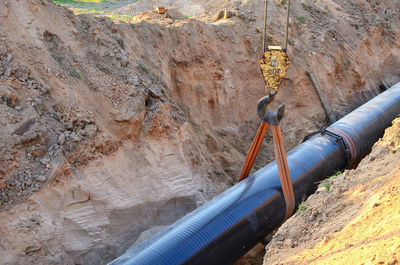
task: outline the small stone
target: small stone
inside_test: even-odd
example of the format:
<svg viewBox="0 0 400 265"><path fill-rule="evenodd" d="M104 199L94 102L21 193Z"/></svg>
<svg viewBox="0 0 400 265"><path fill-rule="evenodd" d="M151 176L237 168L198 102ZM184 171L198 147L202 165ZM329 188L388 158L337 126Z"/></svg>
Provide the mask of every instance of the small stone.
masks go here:
<svg viewBox="0 0 400 265"><path fill-rule="evenodd" d="M18 97L14 94L10 92L9 93L3 96L3 97L5 101L8 106L13 108L17 106L19 102L19 101Z"/></svg>
<svg viewBox="0 0 400 265"><path fill-rule="evenodd" d="M161 98L163 94L162 93L161 89L157 86L155 85L151 85L148 89L151 96L153 96L155 98Z"/></svg>
<svg viewBox="0 0 400 265"><path fill-rule="evenodd" d="M283 244L284 244L285 247L288 247L293 248L294 247L294 243L293 239L286 239Z"/></svg>
<svg viewBox="0 0 400 265"><path fill-rule="evenodd" d="M157 13L160 14L164 14L165 12L165 8L161 6L160 6L156 8Z"/></svg>
<svg viewBox="0 0 400 265"><path fill-rule="evenodd" d="M20 182L16 180L15 183L15 185L17 188L21 186L21 183Z"/></svg>
<svg viewBox="0 0 400 265"><path fill-rule="evenodd" d="M97 125L93 124L88 124L90 125L87 125L84 131L84 134L91 139L92 139L96 136L98 128Z"/></svg>
<svg viewBox="0 0 400 265"><path fill-rule="evenodd" d="M136 86L137 85L141 84L140 83L139 77L136 75L132 74L133 75L129 75L127 78L128 83L129 83Z"/></svg>
<svg viewBox="0 0 400 265"><path fill-rule="evenodd" d="M61 145L65 144L66 140L65 134L61 134L58 139L58 143Z"/></svg>
<svg viewBox="0 0 400 265"><path fill-rule="evenodd" d="M22 110L22 106L19 105L14 108L14 109L18 111Z"/></svg>
<svg viewBox="0 0 400 265"><path fill-rule="evenodd" d="M6 59L9 64L13 59L14 58L13 54L9 53L11 54L8 54L7 59Z"/></svg>
<svg viewBox="0 0 400 265"><path fill-rule="evenodd" d="M74 132L72 132L72 135L71 133L70 137L73 143L74 142L79 142L81 140L79 136Z"/></svg>
<svg viewBox="0 0 400 265"><path fill-rule="evenodd" d="M31 186L32 184L32 179L28 177L26 181L25 180L25 184L28 186Z"/></svg>
<svg viewBox="0 0 400 265"><path fill-rule="evenodd" d="M42 175L38 175L36 178L37 181L41 183L44 183L46 180L46 176ZM35 187L36 189L36 184Z"/></svg>

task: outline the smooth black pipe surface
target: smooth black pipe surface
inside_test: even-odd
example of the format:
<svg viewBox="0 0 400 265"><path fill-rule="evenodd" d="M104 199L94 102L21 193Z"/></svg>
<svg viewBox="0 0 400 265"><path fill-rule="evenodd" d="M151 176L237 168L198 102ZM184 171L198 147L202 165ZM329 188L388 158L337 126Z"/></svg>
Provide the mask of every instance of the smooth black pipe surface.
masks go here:
<svg viewBox="0 0 400 265"><path fill-rule="evenodd" d="M155 265L196 264L231 264L244 254L282 223L285 213L285 203L281 188L276 162L272 162L243 181L237 184L143 243L129 251L109 264ZM351 161L355 161L366 154L375 142L383 134L384 130L400 112L400 83L399 83L332 125L327 130L343 137L345 142L351 153ZM326 134L318 134L288 153L288 162L297 204L314 191L317 182L336 171L344 169L347 161L341 145L336 138Z"/></svg>

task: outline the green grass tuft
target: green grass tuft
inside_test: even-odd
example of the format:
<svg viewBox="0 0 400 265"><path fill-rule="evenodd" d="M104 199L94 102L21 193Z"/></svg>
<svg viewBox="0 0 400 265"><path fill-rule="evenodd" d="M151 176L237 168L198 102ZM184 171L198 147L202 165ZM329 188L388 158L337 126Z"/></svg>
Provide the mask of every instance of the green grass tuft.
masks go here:
<svg viewBox="0 0 400 265"><path fill-rule="evenodd" d="M55 119L60 121L61 119L61 114L57 112L56 112L53 114Z"/></svg>
<svg viewBox="0 0 400 265"><path fill-rule="evenodd" d="M306 23L305 22L305 17L303 15L299 15L298 18L299 22L302 24Z"/></svg>
<svg viewBox="0 0 400 265"><path fill-rule="evenodd" d="M138 68L147 73L150 74L150 68L147 66L143 64L138 64Z"/></svg>
<svg viewBox="0 0 400 265"><path fill-rule="evenodd" d="M36 112L40 115L42 115L43 114L42 107L40 104L36 104L33 106Z"/></svg>
<svg viewBox="0 0 400 265"><path fill-rule="evenodd" d="M79 71L73 70L74 71L70 71L69 74L70 76L75 78L80 79L82 78L81 73Z"/></svg>
<svg viewBox="0 0 400 265"><path fill-rule="evenodd" d="M307 207L303 199L301 203L300 203L296 212L297 215L306 210L307 210Z"/></svg>

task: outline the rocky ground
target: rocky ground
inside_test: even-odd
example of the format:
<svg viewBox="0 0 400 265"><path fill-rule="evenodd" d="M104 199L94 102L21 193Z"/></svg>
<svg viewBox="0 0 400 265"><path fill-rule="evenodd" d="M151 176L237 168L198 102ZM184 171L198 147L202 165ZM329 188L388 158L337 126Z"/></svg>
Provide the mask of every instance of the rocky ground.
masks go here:
<svg viewBox="0 0 400 265"><path fill-rule="evenodd" d="M125 15L117 18L99 17L97 13L76 15L72 11L47 0L12 1L0 0L0 151L0 264L102 264L118 256L138 240L169 224L235 183L246 154L259 123L255 108L256 102L264 95L263 80L257 61L261 51L263 3L256 1L119 1L101 8ZM316 92L305 72L312 72L325 91L337 116L342 116L380 92L384 83L393 84L400 80L399 3L392 1L319 1L292 1L289 49L291 67L271 108L287 103L287 114L282 124L287 150L297 145L307 133L317 130L326 123L326 117ZM268 41L273 44L282 42L285 9L276 2L271 7ZM270 135L265 142L255 168L259 168L274 159ZM167 8L167 15L154 12L153 8L161 3Z"/></svg>

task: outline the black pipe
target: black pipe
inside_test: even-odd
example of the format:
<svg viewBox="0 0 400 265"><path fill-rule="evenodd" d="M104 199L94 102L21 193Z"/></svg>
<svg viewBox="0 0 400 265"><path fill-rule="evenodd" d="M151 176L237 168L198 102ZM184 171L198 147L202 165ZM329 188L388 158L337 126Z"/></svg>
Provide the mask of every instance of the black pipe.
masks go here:
<svg viewBox="0 0 400 265"><path fill-rule="evenodd" d="M244 254L282 223L285 213L285 205L280 183L276 162L273 162L184 217L154 236L110 263L114 265L121 264L143 265L208 264L231 264ZM297 204L315 190L316 183L337 170L342 170L350 162L356 161L365 155L376 141L381 137L386 127L390 126L391 122L400 112L400 83L394 86L327 128L327 133L320 133L300 145L288 153L288 162ZM349 150L349 156L342 150Z"/></svg>

